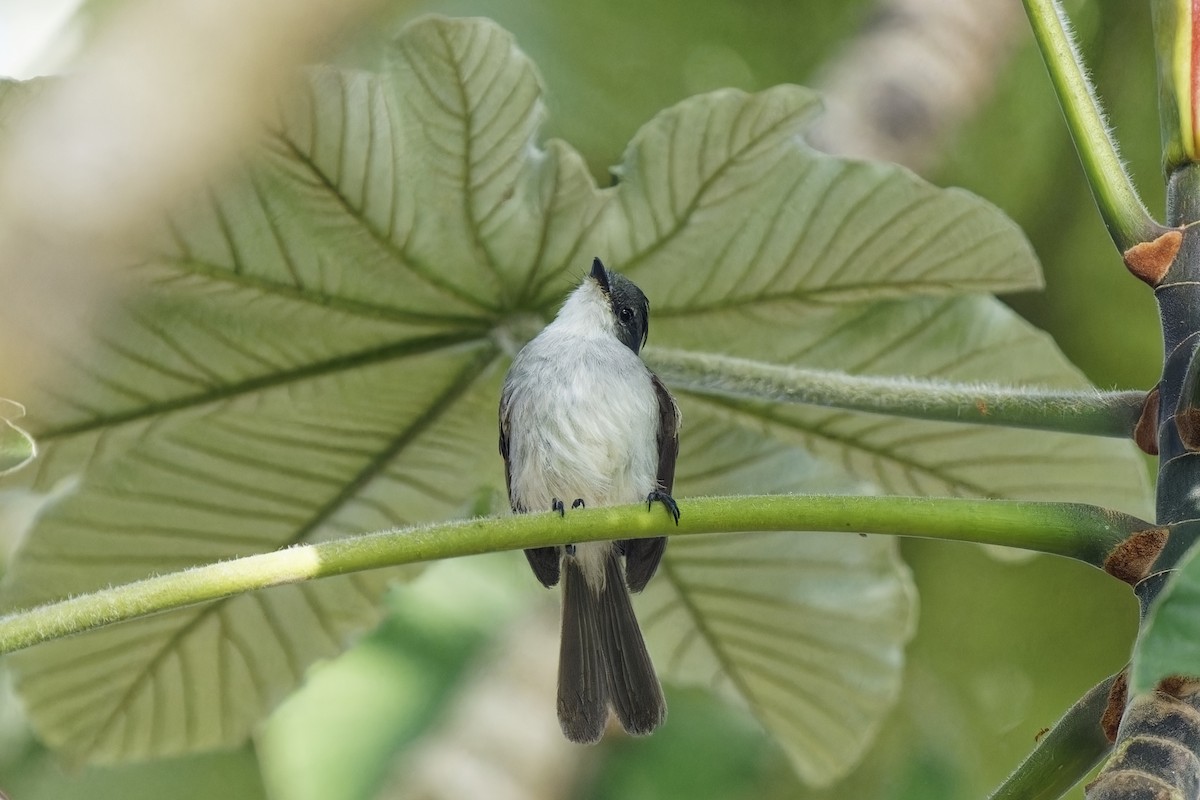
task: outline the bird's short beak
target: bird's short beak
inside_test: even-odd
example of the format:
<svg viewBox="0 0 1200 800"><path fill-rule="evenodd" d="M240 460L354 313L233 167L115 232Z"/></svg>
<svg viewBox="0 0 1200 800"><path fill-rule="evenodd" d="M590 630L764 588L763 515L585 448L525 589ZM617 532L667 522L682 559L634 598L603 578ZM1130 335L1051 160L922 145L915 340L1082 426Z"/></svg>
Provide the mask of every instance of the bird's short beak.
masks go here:
<svg viewBox="0 0 1200 800"><path fill-rule="evenodd" d="M605 296L610 295L610 283L606 269L600 259L597 256L593 261L590 277L596 280Z"/></svg>

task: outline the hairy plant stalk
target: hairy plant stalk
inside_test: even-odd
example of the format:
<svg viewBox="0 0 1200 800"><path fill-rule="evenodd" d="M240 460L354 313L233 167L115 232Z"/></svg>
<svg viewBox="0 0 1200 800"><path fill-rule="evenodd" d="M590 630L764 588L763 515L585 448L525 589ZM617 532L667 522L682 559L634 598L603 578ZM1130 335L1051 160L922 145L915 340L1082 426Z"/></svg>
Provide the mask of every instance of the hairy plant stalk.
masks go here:
<svg viewBox="0 0 1200 800"><path fill-rule="evenodd" d="M1111 691L1121 675L1113 675L1098 684L1071 707L1039 740L1034 750L1010 776L989 796L988 800L1052 800L1059 797L1073 786L1110 752L1112 745L1101 726L1101 720L1107 708Z"/></svg>
<svg viewBox="0 0 1200 800"><path fill-rule="evenodd" d="M1022 0L1059 100L1095 200L1114 243L1123 254L1136 245L1154 240L1165 230L1151 218L1124 166L1092 85L1086 74L1066 17L1057 0Z"/></svg>
<svg viewBox="0 0 1200 800"><path fill-rule="evenodd" d="M815 405L930 420L984 424L1124 438L1132 436L1146 399L1145 392L1054 391L895 377L849 375L845 373L783 366L727 356L663 349L648 349L644 358L674 388L699 394Z"/></svg>
<svg viewBox="0 0 1200 800"><path fill-rule="evenodd" d="M119 622L268 587L376 568L496 551L610 539L742 531L821 531L887 534L1004 545L1078 559L1130 580L1121 570L1139 571L1129 557L1129 545L1161 533L1137 518L1089 505L945 498L820 496L789 495L700 498L681 501L683 513L677 526L663 508L636 506L577 510L560 517L549 513L490 518L393 530L305 545L193 568L87 594L0 617L0 654Z"/></svg>

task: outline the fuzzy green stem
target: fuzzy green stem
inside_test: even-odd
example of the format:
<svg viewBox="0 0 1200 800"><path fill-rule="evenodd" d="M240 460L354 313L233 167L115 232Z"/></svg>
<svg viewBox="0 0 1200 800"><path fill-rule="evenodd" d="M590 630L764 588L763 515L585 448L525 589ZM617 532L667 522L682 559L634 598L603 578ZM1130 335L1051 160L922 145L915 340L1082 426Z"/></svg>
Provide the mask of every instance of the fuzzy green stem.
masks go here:
<svg viewBox="0 0 1200 800"><path fill-rule="evenodd" d="M1101 719L1108 705L1110 692L1118 676L1114 675L1101 682L1077 701L1039 742L1033 751L1011 775L990 795L988 800L1054 800L1064 795L1113 749L1102 728Z"/></svg>
<svg viewBox="0 0 1200 800"><path fill-rule="evenodd" d="M480 519L387 531L280 550L158 576L0 617L0 654L98 627L263 588L370 569L496 551L608 539L744 531L826 531L899 535L1003 545L1075 558L1099 567L1113 547L1135 532L1152 526L1142 520L1087 505L941 498L810 496L699 497L682 501L683 514L677 526L661 507L629 506L572 511L562 518L550 513Z"/></svg>
<svg viewBox="0 0 1200 800"><path fill-rule="evenodd" d="M930 420L996 425L1125 438L1132 436L1147 394L1136 391L1102 393L1095 390L1061 392L891 377L867 376L783 366L730 357L676 350L650 349L644 354L648 363L674 389L703 394L817 405Z"/></svg>
<svg viewBox="0 0 1200 800"><path fill-rule="evenodd" d="M1023 0L1036 40L1045 62L1095 200L1112 239L1122 253L1137 244L1154 240L1165 230L1151 218L1121 160L1091 83L1087 78L1067 20L1056 0Z"/></svg>

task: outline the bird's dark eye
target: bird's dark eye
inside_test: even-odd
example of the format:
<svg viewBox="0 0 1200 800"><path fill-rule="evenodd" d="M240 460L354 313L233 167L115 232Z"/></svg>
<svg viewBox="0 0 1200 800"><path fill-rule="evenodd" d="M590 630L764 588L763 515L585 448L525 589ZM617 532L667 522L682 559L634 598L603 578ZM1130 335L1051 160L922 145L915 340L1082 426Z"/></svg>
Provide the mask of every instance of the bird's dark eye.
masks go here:
<svg viewBox="0 0 1200 800"><path fill-rule="evenodd" d="M619 314L620 320L625 323L631 322L634 317L634 312L630 307L626 306L620 309Z"/></svg>

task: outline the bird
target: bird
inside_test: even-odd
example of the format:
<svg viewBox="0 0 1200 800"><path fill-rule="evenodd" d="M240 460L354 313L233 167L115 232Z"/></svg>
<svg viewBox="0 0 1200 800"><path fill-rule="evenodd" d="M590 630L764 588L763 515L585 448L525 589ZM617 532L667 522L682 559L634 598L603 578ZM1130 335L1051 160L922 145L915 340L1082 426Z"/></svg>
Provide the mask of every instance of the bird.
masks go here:
<svg viewBox="0 0 1200 800"><path fill-rule="evenodd" d="M552 510L565 517L567 503L576 508L647 502L648 511L659 501L679 524L680 510L672 495L682 416L673 395L639 357L649 333L649 303L644 293L631 281L594 258L590 271L567 297L554 319L518 352L505 377L499 408L499 449L504 461L509 501L514 513ZM563 595L557 697L557 716L566 739L585 744L600 741L612 710L626 733L647 735L666 721L666 701L631 604L630 592L641 592L654 574L666 548L666 536L541 547L524 550L531 569L547 589L561 582Z"/></svg>

